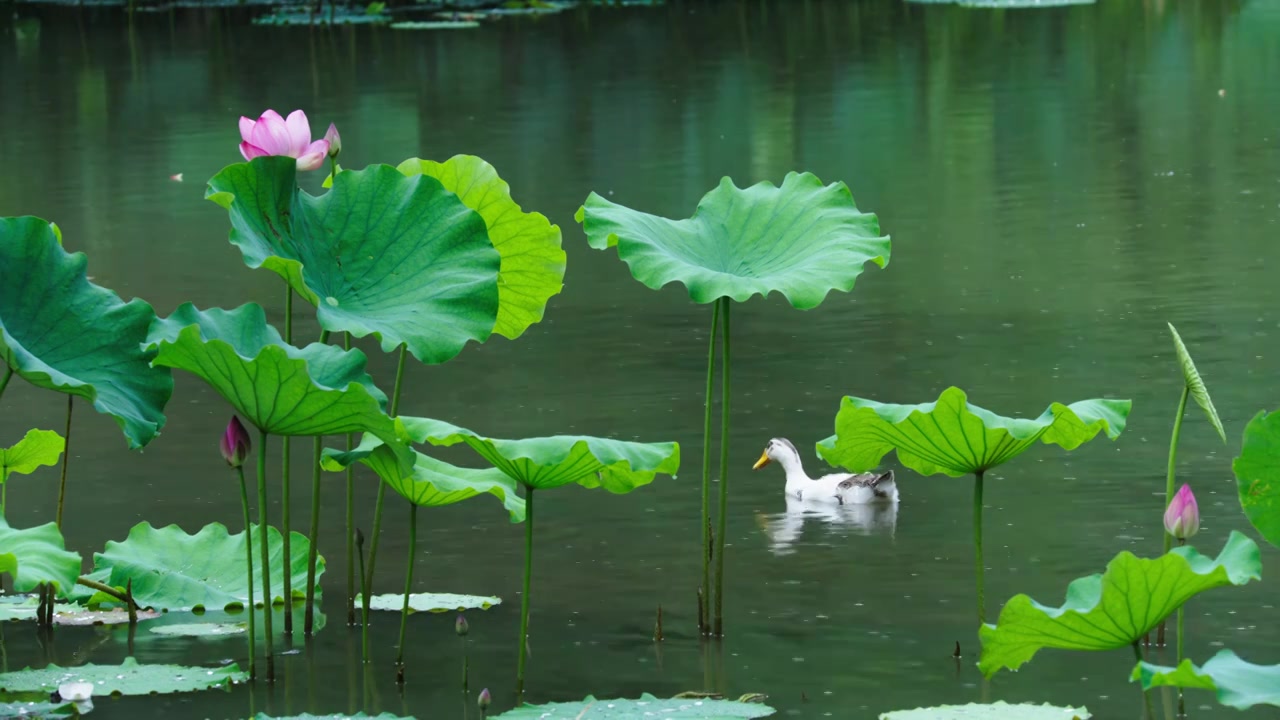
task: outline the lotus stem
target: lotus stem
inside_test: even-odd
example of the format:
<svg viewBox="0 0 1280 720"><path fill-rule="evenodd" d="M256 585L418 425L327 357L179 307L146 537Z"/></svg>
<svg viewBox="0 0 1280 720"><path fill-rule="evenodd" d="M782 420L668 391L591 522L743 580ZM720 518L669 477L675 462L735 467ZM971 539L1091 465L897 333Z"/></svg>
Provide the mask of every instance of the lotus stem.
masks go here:
<svg viewBox="0 0 1280 720"><path fill-rule="evenodd" d="M523 589L521 605L521 614L520 633L518 646L517 697L517 705L523 702L524 681L527 656L527 645L533 548L534 496L534 487L526 485L525 552L525 563L523 579Z"/></svg>
<svg viewBox="0 0 1280 720"><path fill-rule="evenodd" d="M722 413L720 447L718 520L715 543L716 583L714 600L715 606L715 623L714 636L723 637L723 605L724 559L726 539L728 482L728 471L730 407L730 367L731 357L730 334L730 298L723 297L718 300L721 304L723 343L721 405Z"/></svg>
<svg viewBox="0 0 1280 720"><path fill-rule="evenodd" d="M711 586L710 561L712 554L712 543L710 511L710 484L712 419L715 360L720 304L717 300L713 305L713 315L709 340L704 421L703 465L701 495L702 577L698 600L698 623L700 635L709 635L709 598Z"/></svg>
<svg viewBox="0 0 1280 720"><path fill-rule="evenodd" d="M362 663L369 663L368 616L369 612L369 604L363 600L368 597L369 588L365 582L363 543L363 533L356 527L355 534L355 541L357 548L357 555L360 567L362 610Z"/></svg>
<svg viewBox="0 0 1280 720"><path fill-rule="evenodd" d="M0 397L2 397L5 390L14 373L13 369L6 364L3 376L0 380Z"/></svg>
<svg viewBox="0 0 1280 720"><path fill-rule="evenodd" d="M355 601L355 577L354 573L355 561L354 508L354 469L353 464L348 464L346 471L346 522L347 544L347 623L349 627L356 624L354 605ZM348 433L346 437L346 449L349 453L354 448L354 434ZM351 337L349 332L344 334L344 349L349 351L351 347Z"/></svg>
<svg viewBox="0 0 1280 720"><path fill-rule="evenodd" d="M398 652L396 661L397 671L397 683L404 684L404 652L406 641L407 622L409 614L409 604L416 551L416 527L417 505L410 502L408 555L406 567L405 584L399 638Z"/></svg>
<svg viewBox="0 0 1280 720"><path fill-rule="evenodd" d="M264 606L264 630L266 661L266 677L268 682L275 682L273 647L272 622L272 601L268 542L269 530L267 496L266 448L269 435L265 430L260 430L257 465L258 511L262 579Z"/></svg>
<svg viewBox="0 0 1280 720"><path fill-rule="evenodd" d="M367 641L367 625L370 597L368 590L373 584L373 575L375 571L386 486L385 482L380 481L376 498L371 542L368 563L364 575L365 590L362 596L362 605L363 621L366 626L364 653L368 663L370 650ZM407 353L407 346L401 343L395 381L390 407L390 417L397 417Z"/></svg>
<svg viewBox="0 0 1280 720"><path fill-rule="evenodd" d="M283 595L287 610L284 614L284 633L291 636L293 628L291 607L292 603L291 573L289 569L291 565L291 528L290 509L291 437L285 434L282 438L282 549L284 568L282 573L283 583ZM286 283L285 324L284 340L286 344L292 345L293 288ZM271 606L269 589L267 585L267 611L269 615Z"/></svg>
<svg viewBox="0 0 1280 720"><path fill-rule="evenodd" d="M975 575L977 598L977 609L980 626L985 623L985 593L982 526L983 522L983 497L984 471L980 470L975 473L975 478L973 500L973 537L975 557Z"/></svg>
<svg viewBox="0 0 1280 720"><path fill-rule="evenodd" d="M256 658L255 613L252 540L248 494L243 468L239 466L237 470L239 481L245 533L248 594L248 602L246 608L248 615L248 646L249 650L248 671L251 680L256 679ZM271 610L268 605L267 612Z"/></svg>
<svg viewBox="0 0 1280 720"><path fill-rule="evenodd" d="M1180 665L1184 658L1184 606L1180 605L1177 610L1177 616L1176 659L1175 666ZM1186 717L1183 688L1179 687L1177 691L1178 695L1178 717ZM1185 546L1186 542L1185 538L1179 538L1179 546Z"/></svg>
<svg viewBox="0 0 1280 720"><path fill-rule="evenodd" d="M91 579L87 577L81 576L76 579L76 584L101 592L110 596L122 603L128 603L128 598L123 592L116 588Z"/></svg>
<svg viewBox="0 0 1280 720"><path fill-rule="evenodd" d="M322 436L313 437L314 448L312 490L311 524L309 553L307 571L307 585L305 593L304 634L308 636L314 632L314 602L318 556L318 543L320 519L321 473L321 459L323 447ZM286 562L290 562L292 558L286 558Z"/></svg>
<svg viewBox="0 0 1280 720"><path fill-rule="evenodd" d="M64 507L65 495L69 461L71 450L72 413L74 405L74 395L67 394L67 408L64 438L65 442L57 507L55 521L57 528L61 531Z"/></svg>
<svg viewBox="0 0 1280 720"><path fill-rule="evenodd" d="M468 691L469 678L469 642L467 638L463 636L462 640L463 644L464 658L462 680L462 690L464 694Z"/></svg>
<svg viewBox="0 0 1280 720"><path fill-rule="evenodd" d="M1175 491L1176 467L1176 457L1185 410L1190 393L1190 388L1184 383L1171 436L1167 467L1165 507L1166 511L1173 499ZM1159 625L1157 636L1157 646L1164 646L1167 617ZM1163 552L1167 554L1172 546L1173 536L1166 531L1163 535Z"/></svg>
<svg viewBox="0 0 1280 720"><path fill-rule="evenodd" d="M1145 715L1146 720L1153 720L1154 716L1154 712L1150 695L1146 690L1141 690L1144 699ZM1132 644L1133 651L1137 662L1142 663L1144 658L1138 641L1135 640Z"/></svg>

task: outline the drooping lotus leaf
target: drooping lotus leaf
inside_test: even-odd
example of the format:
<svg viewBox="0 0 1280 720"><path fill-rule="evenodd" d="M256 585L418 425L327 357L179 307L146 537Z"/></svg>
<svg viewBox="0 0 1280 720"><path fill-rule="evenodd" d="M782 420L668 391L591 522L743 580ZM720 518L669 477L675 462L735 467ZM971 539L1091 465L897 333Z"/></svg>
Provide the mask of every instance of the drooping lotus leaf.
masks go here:
<svg viewBox="0 0 1280 720"><path fill-rule="evenodd" d="M612 699L598 700L591 695L579 702L550 703L542 705L527 704L494 717L493 720L536 720L562 718L569 720L588 718L595 720L632 720L651 717L708 720L731 720L761 718L774 715L777 710L767 705L716 699L688 699L684 698L660 699L646 693L638 699Z"/></svg>
<svg viewBox="0 0 1280 720"><path fill-rule="evenodd" d="M502 602L500 598L492 596L478 596L447 593L411 593L409 597L409 612L424 612L439 613L468 610L486 610ZM403 610L404 596L401 592L370 596L370 609L399 612ZM361 607L361 596L357 594L353 603L353 607Z"/></svg>
<svg viewBox="0 0 1280 720"><path fill-rule="evenodd" d="M1001 701L991 704L980 704L952 705L891 712L880 715L880 720L1089 720L1091 715L1086 708L1065 708L1048 705L1020 704L1009 704Z"/></svg>
<svg viewBox="0 0 1280 720"><path fill-rule="evenodd" d="M249 674L240 671L236 664L219 667L184 666L165 664L139 664L133 657L126 657L120 665L103 665L89 664L68 668L63 668L52 664L43 669L28 669L0 674L0 692L55 692L60 684L71 682L87 682L93 684L95 697L105 695L142 695L186 692L219 688L229 688L231 684L246 681Z"/></svg>
<svg viewBox="0 0 1280 720"><path fill-rule="evenodd" d="M52 703L46 698L42 701L20 701L0 702L0 718L20 718L34 720L46 718L66 718L79 717L81 713L74 703Z"/></svg>
<svg viewBox="0 0 1280 720"><path fill-rule="evenodd" d="M1196 667L1188 658L1175 668L1142 662L1135 667L1132 679L1140 682L1144 690L1165 686L1210 690L1215 692L1220 703L1238 709L1245 709L1258 705L1280 706L1280 665L1255 665L1240 658L1231 650L1223 649L1201 667Z"/></svg>
<svg viewBox="0 0 1280 720"><path fill-rule="evenodd" d="M163 410L174 388L170 370L151 366L152 353L141 348L155 314L151 306L137 298L125 304L114 292L91 283L86 276L86 256L82 253L67 253L62 247L58 233L46 220L29 217L0 218L0 327L0 360L35 386L85 398L100 412L112 416L122 429L131 448L141 448L155 438L165 423Z"/></svg>
<svg viewBox="0 0 1280 720"><path fill-rule="evenodd" d="M65 447L65 440L55 431L33 429L28 431L22 440L8 448L0 449L0 483L4 483L12 473L29 474L41 466L51 466L56 465Z"/></svg>
<svg viewBox="0 0 1280 720"><path fill-rule="evenodd" d="M881 235L877 216L859 211L847 186L842 181L825 186L812 174L791 172L779 188L766 181L741 190L727 177L701 200L691 219L674 221L621 206L592 192L576 215L585 232L590 246L598 250L616 246L619 258L627 263L634 278L654 290L676 280L685 285L695 303L708 303L725 296L742 303L757 294L781 293L797 309L817 307L831 290L850 291L869 260L883 268L889 261L890 238Z"/></svg>
<svg viewBox="0 0 1280 720"><path fill-rule="evenodd" d="M401 162L397 169L409 176L420 174L435 178L449 191L455 193L463 203L481 215L486 224L490 241L501 256L498 317L493 332L509 339L516 339L530 326L542 319L547 301L561 291L567 257L561 246L561 230L540 213L527 213L512 199L509 186L489 163L478 157L458 154L442 163L414 158Z"/></svg>
<svg viewBox="0 0 1280 720"><path fill-rule="evenodd" d="M1233 462L1232 467L1237 480L1238 497L1245 514L1258 532L1271 544L1280 546L1280 412L1270 413L1260 412L1246 425L1241 453Z"/></svg>
<svg viewBox="0 0 1280 720"><path fill-rule="evenodd" d="M332 190L316 198L297 188L295 163L286 157L265 157L227 167L210 180L206 197L229 210L233 227L230 238L251 268L263 267L280 275L302 296L317 307L318 322L326 330L350 332L355 338L375 334L386 352L403 344L423 363L442 363L456 356L469 340L484 342L494 329L499 305L498 273L501 258L490 242L484 220L435 179L421 174L409 178L389 165L373 165L364 170L346 170L338 174Z"/></svg>
<svg viewBox="0 0 1280 720"><path fill-rule="evenodd" d="M65 550L64 540L55 523L49 523L32 528L20 530L10 527L4 517L0 515L0 575L9 574L14 578L13 590L20 593L32 591L41 583L52 583L62 595L74 586L80 570L81 560L78 554Z"/></svg>
<svg viewBox="0 0 1280 720"><path fill-rule="evenodd" d="M613 493L626 493L651 482L657 474L675 475L680 465L678 443L641 443L585 436L556 436L516 440L492 439L443 421L426 418L402 417L404 428L412 441L444 446L464 443L510 478L528 487L543 489L575 483L587 488L601 487Z"/></svg>
<svg viewBox="0 0 1280 720"><path fill-rule="evenodd" d="M102 552L94 555L95 572L110 570L109 579L102 581L114 587L123 587L132 579L134 599L140 606L172 610L199 608L219 609L244 605L248 599L245 532L231 534L220 522L207 525L191 536L175 524L156 529L144 521L132 528L124 542L109 541ZM309 544L308 537L292 531L290 549L291 589L296 600L305 597ZM273 602L282 603L284 565L282 535L276 527L268 527L268 548L271 564ZM255 567L254 601L261 603L263 598L259 569ZM321 556L317 561L315 593L320 594L319 580L326 567ZM256 524L252 540L254 549L260 543Z"/></svg>
<svg viewBox="0 0 1280 720"><path fill-rule="evenodd" d="M886 404L854 397L844 397L835 424L836 434L818 443L817 453L829 463L858 472L874 469L885 455L896 450L899 462L923 475L943 474L958 477L993 468L1015 457L1038 442L1057 445L1071 451L1104 430L1111 440L1122 433L1132 403L1127 400L1094 399L1063 405L1055 402L1036 420L1003 417L969 403L963 390L950 386L935 402L916 405Z"/></svg>
<svg viewBox="0 0 1280 720"><path fill-rule="evenodd" d="M396 455L376 436L366 435L359 446L350 451L341 451L325 448L321 466L330 471L341 471L356 462L366 465L395 491L416 505L432 507L448 505L487 493L496 496L508 511L513 522L523 522L525 514L525 501L517 494L514 480L494 468L480 469L458 467L451 464L414 451L415 463L410 473L402 472Z"/></svg>
<svg viewBox="0 0 1280 720"><path fill-rule="evenodd" d="M1199 404L1206 414L1210 422L1226 444L1226 436L1223 426L1202 379L1179 334L1170 322L1169 328L1172 335L1179 364L1183 374L1185 384L1189 391L1190 396Z"/></svg>
<svg viewBox="0 0 1280 720"><path fill-rule="evenodd" d="M1081 650L1107 650L1126 647L1144 636L1190 598L1209 589L1230 585L1241 585L1260 578L1261 563L1258 545L1242 534L1234 530L1216 560L1202 555L1190 546L1176 548L1156 559L1144 559L1123 551L1108 564L1105 573L1077 579L1069 584L1065 603L1059 608L1046 607L1021 594L1012 598L1002 610L995 625L985 625L979 630L982 647L979 668L988 678L1003 668L1016 670L1042 648Z"/></svg>

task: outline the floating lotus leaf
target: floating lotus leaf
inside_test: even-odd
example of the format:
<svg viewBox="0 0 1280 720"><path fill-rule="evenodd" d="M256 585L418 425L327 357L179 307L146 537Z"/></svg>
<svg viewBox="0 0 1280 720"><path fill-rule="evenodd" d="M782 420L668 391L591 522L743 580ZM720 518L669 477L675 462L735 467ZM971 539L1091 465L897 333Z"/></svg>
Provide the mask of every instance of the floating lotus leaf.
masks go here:
<svg viewBox="0 0 1280 720"><path fill-rule="evenodd" d="M0 483L4 483L12 473L29 474L41 466L51 466L56 465L65 447L65 440L55 431L33 429L27 432L23 439L11 447L0 450Z"/></svg>
<svg viewBox="0 0 1280 720"><path fill-rule="evenodd" d="M131 623L130 615L127 610L120 608L108 610L99 610L85 609L73 605L71 609L61 610L55 604L55 614L53 618L54 625L73 626L119 625ZM161 612L150 610L138 610L135 616L139 622L157 619L162 616Z"/></svg>
<svg viewBox="0 0 1280 720"><path fill-rule="evenodd" d="M844 397L835 424L836 434L818 443L817 451L828 463L859 472L875 468L886 454L896 450L899 462L923 475L943 474L956 477L991 469L1017 456L1038 442L1057 445L1071 451L1104 430L1111 440L1121 435L1132 403L1127 400L1085 400L1067 406L1055 402L1036 420L1006 418L969 403L963 390L953 387L946 389L936 402L915 405L886 404L854 397Z"/></svg>
<svg viewBox="0 0 1280 720"><path fill-rule="evenodd" d="M142 695L197 691L215 688L229 688L231 684L246 681L249 677L234 664L215 668L157 664L139 664L133 657L128 657L119 665L101 665L89 664L68 668L51 665L43 669L28 669L0 674L0 692L55 692L60 684L71 682L85 682L93 684L95 697L106 695Z"/></svg>
<svg viewBox="0 0 1280 720"><path fill-rule="evenodd" d="M35 620L39 603L38 598L34 595L5 595L0 597L0 622L15 621ZM55 613L72 612L79 610L80 606L73 604L54 603ZM1 713L0 718L5 716Z"/></svg>
<svg viewBox="0 0 1280 720"><path fill-rule="evenodd" d="M492 332L511 339L519 337L528 327L542 319L547 301L561 291L567 257L561 246L561 230L540 213L527 213L512 199L509 186L489 163L476 156L457 155L442 163L414 158L402 162L397 168L407 176L424 175L437 179L445 189L456 194L466 206L479 213L486 223L489 239L500 255L498 317Z"/></svg>
<svg viewBox="0 0 1280 720"><path fill-rule="evenodd" d="M613 493L626 493L651 482L657 474L674 475L679 467L679 446L675 443L640 443L585 436L557 436L517 440L492 439L446 422L427 418L403 417L404 428L412 440L442 446L464 443L510 478L526 486L541 489L576 483L588 488L602 487Z"/></svg>
<svg viewBox="0 0 1280 720"><path fill-rule="evenodd" d="M465 595L449 593L412 593L409 597L409 612L425 612L438 613L468 610L486 610L502 602L499 597ZM403 608L404 596L401 592L370 596L370 609L400 612ZM362 598L358 593L352 605L357 608L361 607Z"/></svg>
<svg viewBox="0 0 1280 720"><path fill-rule="evenodd" d="M579 702L550 703L543 705L525 705L494 717L493 720L537 720L561 718L568 720L587 718L594 720L635 720L639 718L670 718L708 720L731 720L760 718L774 715L777 710L763 704L714 699L660 699L646 693L638 699L612 699L598 700L592 695Z"/></svg>
<svg viewBox="0 0 1280 720"><path fill-rule="evenodd" d="M287 716L270 716L263 713L259 713L253 716L252 720L363 720L367 719L374 720L415 720L411 717L396 716L390 713L382 713L375 716L367 715L362 712L353 715L349 714L340 714L320 715L306 714Z"/></svg>
<svg viewBox="0 0 1280 720"><path fill-rule="evenodd" d="M696 303L709 303L723 296L742 302L754 296L780 292L797 309L817 307L831 290L850 291L869 260L884 268L890 256L890 237L881 236L877 216L859 211L846 184L839 182L824 186L812 173L788 173L781 187L765 182L741 190L728 177L702 198L692 218L674 221L621 206L592 192L576 215L594 249L617 248L619 258L627 263L634 278L654 290L674 281L684 284Z"/></svg>
<svg viewBox="0 0 1280 720"><path fill-rule="evenodd" d="M1002 701L991 704L980 704L954 705L898 711L881 714L879 720L1089 720L1091 714L1084 708L1065 708L1048 705L1020 704L1008 704Z"/></svg>
<svg viewBox="0 0 1280 720"><path fill-rule="evenodd" d="M232 637L244 634L247 630L247 625L243 623L182 623L157 626L150 628L151 632L158 635L185 637L214 638Z"/></svg>
<svg viewBox="0 0 1280 720"><path fill-rule="evenodd" d="M220 523L208 524L192 536L176 525L158 528L144 522L133 527L124 542L107 542L103 552L94 554L95 572L110 573L103 582L114 587L123 587L132 579L134 600L141 606L173 610L204 608L242 607L248 601L245 532L232 534ZM305 596L309 543L307 536L293 531L290 546L291 589L296 600ZM276 527L268 527L268 541L272 578L272 597L275 603L283 603L283 577L284 565L282 535ZM260 603L263 599L259 568L255 568L255 600ZM325 564L322 557L317 559L317 595ZM257 526L253 526L253 548L258 548Z"/></svg>
<svg viewBox="0 0 1280 720"><path fill-rule="evenodd" d="M65 550L64 540L55 523L49 523L29 529L19 530L10 527L4 517L0 515L0 575L9 574L14 578L13 590L20 593L32 591L40 584L51 583L64 595L74 586L80 570L81 559L78 554Z"/></svg>
<svg viewBox="0 0 1280 720"><path fill-rule="evenodd" d="M20 718L24 720L37 720L45 718L64 718L79 717L81 713L74 703L55 703L49 702L47 697L42 701L20 701L0 702L0 718Z"/></svg>
<svg viewBox="0 0 1280 720"><path fill-rule="evenodd" d="M1142 662L1135 667L1132 679L1141 682L1144 690L1165 686L1210 690L1215 692L1220 703L1238 709L1245 709L1258 705L1280 706L1280 665L1256 665L1245 661L1228 649L1221 651L1201 667L1197 667L1188 659L1175 668Z"/></svg>
<svg viewBox="0 0 1280 720"><path fill-rule="evenodd" d="M1258 545L1243 534L1233 531L1218 558L1210 559L1189 546L1179 547L1156 559L1139 558L1128 552L1119 553L1108 565L1104 574L1080 578L1069 584L1065 603L1057 609L1041 605L1026 595L1016 595L1004 606L995 625L983 625L979 635L983 645L978 667L988 678L1003 668L1016 670L1042 648L1081 650L1107 650L1125 647L1140 639L1193 596L1207 590L1228 585L1241 585L1260 578L1261 563Z"/></svg>
<svg viewBox="0 0 1280 720"><path fill-rule="evenodd" d="M501 258L489 240L484 220L432 177L417 175L409 178L387 164L340 172L332 190L316 198L297 188L295 161L284 157L265 157L227 167L209 181L208 198L229 210L232 223L231 242L240 248L247 266L275 271L316 308L320 325L327 330L350 332L355 338L374 334L388 353L402 344L423 363L442 363L456 356L469 340L484 342L494 329L499 307L498 275Z"/></svg>
<svg viewBox="0 0 1280 720"><path fill-rule="evenodd" d="M1245 514L1258 532L1271 544L1280 546L1280 412L1270 413L1260 412L1246 425L1241 453L1233 462L1232 468L1236 477L1239 500Z"/></svg>
<svg viewBox="0 0 1280 720"><path fill-rule="evenodd" d="M1226 443L1226 436L1223 426L1202 379L1179 334L1172 324L1168 324L1172 335L1179 364L1183 374L1185 384L1189 391L1190 396L1199 404L1224 443Z"/></svg>
<svg viewBox="0 0 1280 720"><path fill-rule="evenodd" d="M150 365L154 353L141 348L155 314L151 306L137 298L125 304L114 292L91 283L86 276L86 256L82 253L66 253L53 225L36 217L0 218L0 318L0 360L34 386L87 398L99 412L110 415L120 425L131 448L141 448L155 438L166 421L163 411L174 387L170 371Z"/></svg>

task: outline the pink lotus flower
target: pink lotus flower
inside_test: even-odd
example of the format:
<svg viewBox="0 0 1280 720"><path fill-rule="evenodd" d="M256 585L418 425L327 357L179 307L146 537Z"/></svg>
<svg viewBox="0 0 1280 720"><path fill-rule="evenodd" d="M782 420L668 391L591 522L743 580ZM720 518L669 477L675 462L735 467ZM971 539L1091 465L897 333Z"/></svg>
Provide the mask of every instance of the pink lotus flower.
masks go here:
<svg viewBox="0 0 1280 720"><path fill-rule="evenodd" d="M323 139L312 141L309 122L303 110L295 110L285 119L273 110L267 110L255 121L242 116L239 123L242 140L240 151L247 161L262 156L284 156L296 158L298 171L311 171L321 168L330 148L329 142Z"/></svg>
<svg viewBox="0 0 1280 720"><path fill-rule="evenodd" d="M233 468L241 467L248 456L251 449L251 443L248 433L237 417L233 415L220 441L220 451L225 461Z"/></svg>
<svg viewBox="0 0 1280 720"><path fill-rule="evenodd" d="M1164 523L1166 531L1172 536L1181 540L1185 540L1195 535L1199 529L1199 514L1197 502L1189 486L1185 483L1176 494L1168 507L1164 516Z"/></svg>

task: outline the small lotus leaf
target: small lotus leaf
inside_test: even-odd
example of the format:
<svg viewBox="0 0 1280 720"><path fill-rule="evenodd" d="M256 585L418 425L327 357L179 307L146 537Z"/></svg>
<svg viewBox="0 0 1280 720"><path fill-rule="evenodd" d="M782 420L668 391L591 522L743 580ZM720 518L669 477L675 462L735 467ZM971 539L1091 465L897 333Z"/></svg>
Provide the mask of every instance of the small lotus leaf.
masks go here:
<svg viewBox="0 0 1280 720"><path fill-rule="evenodd" d="M99 412L110 415L120 425L131 448L141 448L155 438L166 421L163 411L174 387L170 371L150 365L154 352L141 349L154 313L151 306L137 298L125 304L114 292L91 283L86 276L86 256L82 253L67 253L62 247L59 234L49 222L34 217L0 218L0 329L0 361L35 386L87 398Z"/></svg>
<svg viewBox="0 0 1280 720"><path fill-rule="evenodd" d="M55 604L55 613L53 620L55 625L72 626L117 625L127 624L132 621L127 610L120 608L105 610L96 610L80 608L74 605L71 609L59 611ZM135 617L139 622L157 619L162 616L162 612L151 610L138 610Z"/></svg>
<svg viewBox="0 0 1280 720"><path fill-rule="evenodd" d="M23 530L11 528L4 517L0 515L0 575L8 574L14 577L13 588L15 592L30 592L43 583L52 583L63 596L74 586L80 570L81 559L78 554L65 550L64 540L55 522Z"/></svg>
<svg viewBox="0 0 1280 720"><path fill-rule="evenodd" d="M423 363L442 363L456 356L468 341L485 341L493 331L498 313L500 256L491 243L483 219L434 178L422 175L407 177L388 164L339 172L332 190L316 198L297 188L295 162L286 157L264 157L227 167L209 181L207 197L228 210L232 220L231 242L240 248L247 266L275 271L316 308L320 325L327 330L350 332L355 338L374 334L388 353L403 344Z"/></svg>
<svg viewBox="0 0 1280 720"><path fill-rule="evenodd" d="M1206 414L1208 419L1225 444L1227 440L1223 426L1202 379L1179 334L1172 324L1168 324L1173 339L1177 356L1183 375L1185 384L1189 391L1190 396L1199 404Z"/></svg>
<svg viewBox="0 0 1280 720"><path fill-rule="evenodd" d="M858 211L848 187L842 182L825 185L812 174L791 172L779 188L766 181L741 190L726 176L716 189L703 196L692 218L674 221L621 206L592 192L576 215L594 249L617 248L619 258L627 263L634 278L653 290L675 281L685 285L695 303L708 303L725 296L742 303L757 294L781 293L797 309L817 307L831 290L850 291L869 260L883 268L889 261L890 239L881 235L877 216Z"/></svg>
<svg viewBox="0 0 1280 720"><path fill-rule="evenodd" d="M478 596L447 593L412 593L409 597L409 608L411 612L425 612L438 613L468 610L487 610L502 602L500 598L491 596ZM388 593L370 597L370 609L399 612L403 610L404 597L403 593ZM352 605L357 608L361 607L361 597L358 593Z"/></svg>
<svg viewBox="0 0 1280 720"><path fill-rule="evenodd" d="M886 404L854 397L844 397L835 424L836 434L818 443L817 451L828 463L859 472L875 468L886 454L896 450L900 462L923 475L943 474L956 477L990 469L1016 457L1038 441L1072 450L1094 437L1102 429L1111 440L1121 435L1132 403L1127 400L1085 400L1066 406L1055 402L1036 420L1006 418L969 403L963 390L953 387L944 391L936 402L915 405Z"/></svg>
<svg viewBox="0 0 1280 720"><path fill-rule="evenodd" d="M879 720L1089 720L1091 714L1084 708L1065 708L1048 705L1020 704L1009 704L1001 701L991 704L980 704L954 705L898 711L881 714Z"/></svg>
<svg viewBox="0 0 1280 720"><path fill-rule="evenodd" d="M51 466L56 465L65 447L65 440L55 431L33 429L28 431L22 440L7 449L0 449L0 483L4 483L11 473L30 474L41 466Z"/></svg>
<svg viewBox="0 0 1280 720"><path fill-rule="evenodd" d="M1280 412L1270 413L1260 412L1246 425L1241 453L1233 462L1232 468L1236 477L1239 501L1248 519L1263 537L1271 544L1280 546Z"/></svg>
<svg viewBox="0 0 1280 720"><path fill-rule="evenodd" d="M0 692L55 692L60 684L71 682L87 682L94 684L94 696L111 695L142 695L197 691L215 688L229 688L231 684L247 680L249 676L234 664L217 668L160 664L139 664L133 657L126 657L120 665L103 665L89 664L68 668L50 665L43 669L28 669L0 674Z"/></svg>
<svg viewBox="0 0 1280 720"><path fill-rule="evenodd" d="M660 699L646 693L638 699L610 699L598 700L591 695L579 702L550 703L542 705L525 705L497 716L492 720L534 720L563 718L567 720L586 718L593 720L635 720L639 718L670 718L708 720L731 720L761 718L775 715L776 709L763 704L704 698L682 698Z"/></svg>
<svg viewBox="0 0 1280 720"><path fill-rule="evenodd" d="M17 718L23 720L38 720L48 718L66 718L79 717L81 713L74 703L51 703L46 696L43 700L19 701L12 701L0 702L0 718Z"/></svg>
<svg viewBox="0 0 1280 720"><path fill-rule="evenodd" d="M1231 650L1223 649L1201 667L1197 667L1188 659L1175 668L1142 662L1135 667L1132 678L1140 682L1145 690L1157 687L1168 686L1215 691L1219 702L1224 705L1238 709L1245 709L1258 705L1280 706L1280 665L1255 665L1240 658Z"/></svg>
<svg viewBox="0 0 1280 720"><path fill-rule="evenodd" d="M1233 530L1224 548L1216 559L1207 558L1190 546L1176 548L1156 559L1142 559L1123 551L1108 564L1105 573L1077 579L1069 584L1065 603L1058 609L1041 605L1026 595L1016 595L1004 606L995 625L985 625L979 630L982 647L978 668L989 678L1002 668L1016 670L1042 648L1081 650L1106 650L1126 647L1144 636L1190 598L1206 590L1229 585L1241 585L1260 578L1261 563L1258 545L1242 534Z"/></svg>

